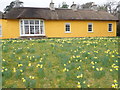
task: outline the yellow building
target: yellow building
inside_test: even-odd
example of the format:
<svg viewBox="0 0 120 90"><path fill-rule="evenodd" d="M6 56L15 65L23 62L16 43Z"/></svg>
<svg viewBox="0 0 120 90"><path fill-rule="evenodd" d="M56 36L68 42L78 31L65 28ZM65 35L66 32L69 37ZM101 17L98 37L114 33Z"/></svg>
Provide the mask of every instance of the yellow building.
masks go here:
<svg viewBox="0 0 120 90"><path fill-rule="evenodd" d="M81 10L76 8L76 4L71 5L71 9L68 9L54 8L54 3L50 3L50 8L42 8L24 7L16 7L14 8L6 14L5 14L1 17L0 18L0 39L13 38L26 38L31 37L29 38L35 37L39 38L40 37L99 37L103 36L105 37L109 36L111 37L116 36L116 24L118 20L117 18L112 15L108 13L103 11L87 10Z"/></svg>

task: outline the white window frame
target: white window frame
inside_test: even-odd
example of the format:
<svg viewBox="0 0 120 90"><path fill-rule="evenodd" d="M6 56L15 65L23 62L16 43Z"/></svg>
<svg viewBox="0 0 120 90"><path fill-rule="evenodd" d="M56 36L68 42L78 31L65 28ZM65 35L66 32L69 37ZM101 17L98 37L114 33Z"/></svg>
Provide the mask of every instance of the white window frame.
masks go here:
<svg viewBox="0 0 120 90"><path fill-rule="evenodd" d="M65 29L65 33L71 33L71 23L65 23L65 27L64 25ZM70 27L70 31L66 31L66 25L69 25Z"/></svg>
<svg viewBox="0 0 120 90"><path fill-rule="evenodd" d="M0 24L0 30L1 32L0 37L2 37L2 24Z"/></svg>
<svg viewBox="0 0 120 90"><path fill-rule="evenodd" d="M21 19L20 21L19 19L20 31L20 36L45 36L45 29L44 24L44 20L36 19ZM25 34L25 33L24 22L22 27L23 29L23 33L22 35L21 28L21 21L25 22L23 21L25 20L29 20L27 21L34 20L39 20L39 33L40 31L40 22L43 21L43 34ZM29 24L29 33L30 31L30 22ZM34 28L35 28L35 24L34 23ZM35 29L34 30L35 33Z"/></svg>
<svg viewBox="0 0 120 90"><path fill-rule="evenodd" d="M87 31L90 32L94 32L93 29L93 23L88 23L87 27ZM92 25L92 31L89 31L89 25Z"/></svg>
<svg viewBox="0 0 120 90"><path fill-rule="evenodd" d="M113 32L113 27L113 24L111 23L110 22L108 25L108 32L109 32ZM112 30L110 31L109 30L109 25L111 24L112 26L111 28Z"/></svg>

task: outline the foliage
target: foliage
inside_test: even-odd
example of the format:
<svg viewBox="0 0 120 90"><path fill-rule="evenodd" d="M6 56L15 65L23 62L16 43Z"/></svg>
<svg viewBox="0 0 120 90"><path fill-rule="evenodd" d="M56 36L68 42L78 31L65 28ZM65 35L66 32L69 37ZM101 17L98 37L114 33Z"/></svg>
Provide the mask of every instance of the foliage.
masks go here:
<svg viewBox="0 0 120 90"><path fill-rule="evenodd" d="M66 2L63 2L61 8L68 8L70 6L66 4Z"/></svg>
<svg viewBox="0 0 120 90"><path fill-rule="evenodd" d="M18 0L14 1L12 1L9 6L8 4L4 10L5 12L3 13L6 13L10 11L10 10L16 6L16 4L20 6L22 6L23 2L22 2Z"/></svg>

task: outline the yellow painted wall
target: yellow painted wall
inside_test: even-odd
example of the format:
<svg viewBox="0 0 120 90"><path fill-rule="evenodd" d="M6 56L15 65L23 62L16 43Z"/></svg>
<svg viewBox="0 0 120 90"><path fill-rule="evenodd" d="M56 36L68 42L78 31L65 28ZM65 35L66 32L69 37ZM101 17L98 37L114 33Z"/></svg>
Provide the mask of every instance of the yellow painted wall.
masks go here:
<svg viewBox="0 0 120 90"><path fill-rule="evenodd" d="M45 33L47 37L90 37L105 36L116 36L116 22L114 21L44 21L45 23ZM20 36L20 31L19 20L7 20L3 19L5 20L0 19L0 23L2 23L2 39L11 38L19 38ZM65 23L70 23L71 25L71 33L65 33ZM94 32L89 32L87 31L88 27L88 25L87 27L88 23L93 23L93 28ZM113 24L113 32L108 32L108 24L111 23ZM1 40L1 36L0 38Z"/></svg>
<svg viewBox="0 0 120 90"><path fill-rule="evenodd" d="M0 20L2 23L2 37L0 37L0 39L3 38L1 39L12 38L16 38L20 37L19 24L19 20L7 20L4 19Z"/></svg>
<svg viewBox="0 0 120 90"><path fill-rule="evenodd" d="M46 36L49 37L90 37L105 36L116 36L116 22L114 21L45 21L45 28ZM65 23L70 23L71 25L71 33L65 33ZM93 32L89 32L87 31L88 29L88 23L93 23ZM113 32L108 32L108 24L111 23L113 24Z"/></svg>

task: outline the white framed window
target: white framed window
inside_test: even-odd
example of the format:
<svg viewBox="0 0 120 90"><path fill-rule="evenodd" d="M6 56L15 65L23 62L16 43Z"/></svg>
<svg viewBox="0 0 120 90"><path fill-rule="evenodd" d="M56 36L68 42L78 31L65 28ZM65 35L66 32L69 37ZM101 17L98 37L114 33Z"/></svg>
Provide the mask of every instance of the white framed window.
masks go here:
<svg viewBox="0 0 120 90"><path fill-rule="evenodd" d="M113 24L108 24L108 32L112 32L113 30Z"/></svg>
<svg viewBox="0 0 120 90"><path fill-rule="evenodd" d="M22 36L34 36L45 35L44 28L44 21L43 20L33 19L24 19L20 20L20 29L21 27L20 34Z"/></svg>
<svg viewBox="0 0 120 90"><path fill-rule="evenodd" d="M71 27L70 23L65 23L65 33L71 33Z"/></svg>
<svg viewBox="0 0 120 90"><path fill-rule="evenodd" d="M2 25L0 23L0 38L2 35Z"/></svg>
<svg viewBox="0 0 120 90"><path fill-rule="evenodd" d="M88 32L93 32L93 24L92 23L88 23Z"/></svg>

